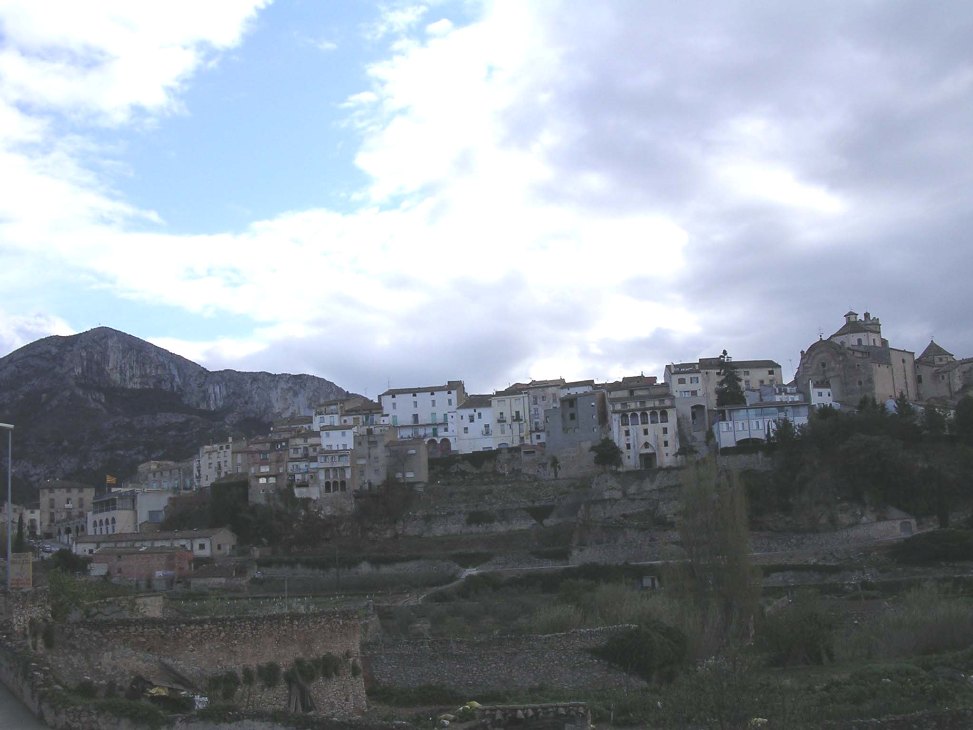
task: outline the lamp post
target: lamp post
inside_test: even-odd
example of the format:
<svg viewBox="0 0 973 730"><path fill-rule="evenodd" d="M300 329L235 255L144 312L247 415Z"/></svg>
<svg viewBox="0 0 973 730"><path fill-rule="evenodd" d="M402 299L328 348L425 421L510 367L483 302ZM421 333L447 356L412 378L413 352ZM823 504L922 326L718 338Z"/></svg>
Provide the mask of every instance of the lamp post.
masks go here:
<svg viewBox="0 0 973 730"><path fill-rule="evenodd" d="M12 432L14 428L13 424L0 423L0 429L6 430L8 434L8 458L7 481L7 573L6 585L7 593L11 590L12 550L12 498L11 479L12 457Z"/></svg>

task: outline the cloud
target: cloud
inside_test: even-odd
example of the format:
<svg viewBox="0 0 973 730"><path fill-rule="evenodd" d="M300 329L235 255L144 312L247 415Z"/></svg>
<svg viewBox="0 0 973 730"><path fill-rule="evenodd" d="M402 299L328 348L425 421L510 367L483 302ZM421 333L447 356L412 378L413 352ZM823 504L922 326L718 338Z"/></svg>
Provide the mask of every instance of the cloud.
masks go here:
<svg viewBox="0 0 973 730"><path fill-rule="evenodd" d="M13 314L0 310L0 352L10 352L38 339L52 335L70 335L75 333L65 321L56 315L41 313L25 315Z"/></svg>
<svg viewBox="0 0 973 730"><path fill-rule="evenodd" d="M138 14L139 5L120 4L102 17L71 23L39 20L24 3L3 26L16 42L0 55L1 96L0 246L5 255L51 262L55 281L82 280L119 299L177 308L208 319L229 314L254 323L249 336L152 338L209 366L315 372L355 391L381 392L381 385L466 379L471 390L487 390L530 377L616 377L637 371L660 375L663 364L729 351L736 357L794 360L822 328L829 335L849 305L881 315L892 344L921 350L930 331L953 352L973 354L973 337L956 317L973 303L957 272L971 268L968 239L973 168L972 70L965 36L973 11L922 6L754 6L747 3L662 5L619 0L590 4L496 2L472 7L473 19L460 16L456 5L412 3L389 5L364 32L381 54L342 107L359 144L354 158L366 184L346 191L353 208L282 211L237 233L174 235L163 232L152 210L137 209L92 170L98 152L84 126L136 124L180 109L180 92L200 69L240 42L262 4L218 6L203 19L177 12L186 24Z"/></svg>

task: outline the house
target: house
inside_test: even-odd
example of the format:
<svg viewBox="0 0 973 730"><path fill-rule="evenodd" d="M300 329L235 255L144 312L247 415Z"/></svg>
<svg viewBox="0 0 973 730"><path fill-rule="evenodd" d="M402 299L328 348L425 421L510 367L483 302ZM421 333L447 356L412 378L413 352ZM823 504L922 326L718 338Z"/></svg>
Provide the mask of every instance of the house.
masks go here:
<svg viewBox="0 0 973 730"><path fill-rule="evenodd" d="M577 388L564 395L559 395L558 404L553 404L545 411L546 433L546 453L562 458L567 453L587 453L590 447L610 434L606 391L593 389L593 385L585 392L577 392Z"/></svg>
<svg viewBox="0 0 973 730"><path fill-rule="evenodd" d="M452 420L451 429L455 434L455 450L463 454L472 453L478 451L490 450L494 449L492 396L488 394L472 394L465 399L450 416Z"/></svg>
<svg viewBox="0 0 973 730"><path fill-rule="evenodd" d="M197 456L194 461L194 485L196 489L205 488L218 479L228 474L235 473L243 469L242 457L238 467L234 462L234 452L240 453L246 446L246 441L236 441L231 437L224 443L216 443L201 446Z"/></svg>
<svg viewBox="0 0 973 730"><path fill-rule="evenodd" d="M227 528L209 528L205 529L146 533L120 533L104 535L84 535L75 540L74 549L75 554L89 556L103 548L133 548L178 547L190 550L194 557L221 558L230 556L237 542L235 534Z"/></svg>
<svg viewBox="0 0 973 730"><path fill-rule="evenodd" d="M529 399L522 384L517 384L502 391L497 391L491 398L491 408L493 416L492 433L493 431L494 448L505 448L519 446L529 442L529 429L527 419L529 411Z"/></svg>
<svg viewBox="0 0 973 730"><path fill-rule="evenodd" d="M90 555L89 573L93 576L105 576L114 582L135 584L156 588L171 588L176 580L184 579L192 573L193 552L187 548L181 547L105 547L98 549Z"/></svg>
<svg viewBox="0 0 973 730"><path fill-rule="evenodd" d="M195 482L194 474L195 466L194 459L180 462L153 460L140 464L137 468L137 474L132 484L155 490L183 490L188 491L194 488Z"/></svg>
<svg viewBox="0 0 973 730"><path fill-rule="evenodd" d="M389 389L380 395L383 417L394 431L398 439L406 440L420 438L426 441L430 457L449 454L453 449L455 434L450 427L450 416L467 396L463 382L454 379L442 385Z"/></svg>
<svg viewBox="0 0 973 730"><path fill-rule="evenodd" d="M91 510L86 514L86 532L90 535L103 535L119 533L141 532L145 524L158 525L162 523L168 503L177 492L157 489L151 490L127 489L113 491L96 498L92 502Z"/></svg>
<svg viewBox="0 0 973 730"><path fill-rule="evenodd" d="M621 451L623 468L627 470L675 466L678 462L679 440L675 400L668 384L657 384L655 376L626 376L620 381L609 383L602 386L607 395L612 440L616 443Z"/></svg>
<svg viewBox="0 0 973 730"><path fill-rule="evenodd" d="M811 401L809 384L827 380L831 388L833 402L855 409L863 398L871 398L878 404L897 398L900 394L913 401L919 398L915 358L914 352L892 347L882 335L880 320L866 311L862 320L854 310L844 314L845 323L827 339L820 339L802 352L795 381L804 392L805 401Z"/></svg>
<svg viewBox="0 0 973 730"><path fill-rule="evenodd" d="M76 482L61 480L52 480L44 483L39 489L40 534L47 538L54 539L65 544L70 544L77 535L86 533L86 511L90 508L96 492L95 487Z"/></svg>
<svg viewBox="0 0 973 730"><path fill-rule="evenodd" d="M916 377L920 402L931 402L945 406L953 406L964 396L973 392L973 358L957 359L952 354L933 341L932 341L916 359Z"/></svg>
<svg viewBox="0 0 973 730"><path fill-rule="evenodd" d="M725 365L730 363L741 380L741 385L744 390L756 390L765 385L783 384L781 365L773 360L735 360L731 358L707 357L694 362L672 363L666 366L663 379L670 387L675 398L702 398L706 409L711 411L717 408L717 390Z"/></svg>
<svg viewBox="0 0 973 730"><path fill-rule="evenodd" d="M558 406L562 388L566 384L563 378L544 380L532 380L523 387L523 393L528 397L528 411L529 442L535 445L547 443L545 412L550 408Z"/></svg>
<svg viewBox="0 0 973 730"><path fill-rule="evenodd" d="M718 409L717 420L711 428L718 448L753 445L767 442L777 429L781 420L788 420L796 427L807 425L810 407L808 402L779 401L772 401L734 406L726 406Z"/></svg>

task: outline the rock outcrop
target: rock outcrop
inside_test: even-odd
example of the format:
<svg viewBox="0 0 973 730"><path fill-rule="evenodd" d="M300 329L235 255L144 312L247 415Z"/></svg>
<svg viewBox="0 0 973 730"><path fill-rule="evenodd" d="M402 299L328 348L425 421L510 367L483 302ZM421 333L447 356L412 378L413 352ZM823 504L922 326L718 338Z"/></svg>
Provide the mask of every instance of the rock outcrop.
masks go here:
<svg viewBox="0 0 973 730"><path fill-rule="evenodd" d="M140 463L152 459L185 459L193 455L200 444L224 438L231 433L250 435L267 430L274 419L311 414L318 403L347 394L344 390L328 380L308 375L272 374L264 372L210 371L187 359L117 330L102 327L70 337L51 336L25 346L0 359L0 421L16 424L13 470L21 482L35 483L48 478L66 478L101 483L106 473L127 475Z"/></svg>

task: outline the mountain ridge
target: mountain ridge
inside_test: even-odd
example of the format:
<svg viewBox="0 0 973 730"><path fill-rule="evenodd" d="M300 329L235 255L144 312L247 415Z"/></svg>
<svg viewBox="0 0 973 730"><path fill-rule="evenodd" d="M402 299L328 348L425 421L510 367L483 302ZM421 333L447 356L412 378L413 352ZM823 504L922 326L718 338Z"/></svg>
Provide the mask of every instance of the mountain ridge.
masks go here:
<svg viewBox="0 0 973 730"><path fill-rule="evenodd" d="M100 483L106 472L123 476L133 472L139 463L152 459L186 460L201 444L225 438L230 432L251 435L267 430L274 419L311 414L318 403L346 395L347 391L327 379L305 374L251 372L228 369L211 371L192 361L127 333L104 326L74 335L46 337L28 344L0 358L0 421L16 425L13 470L21 488L47 479L64 478Z"/></svg>

